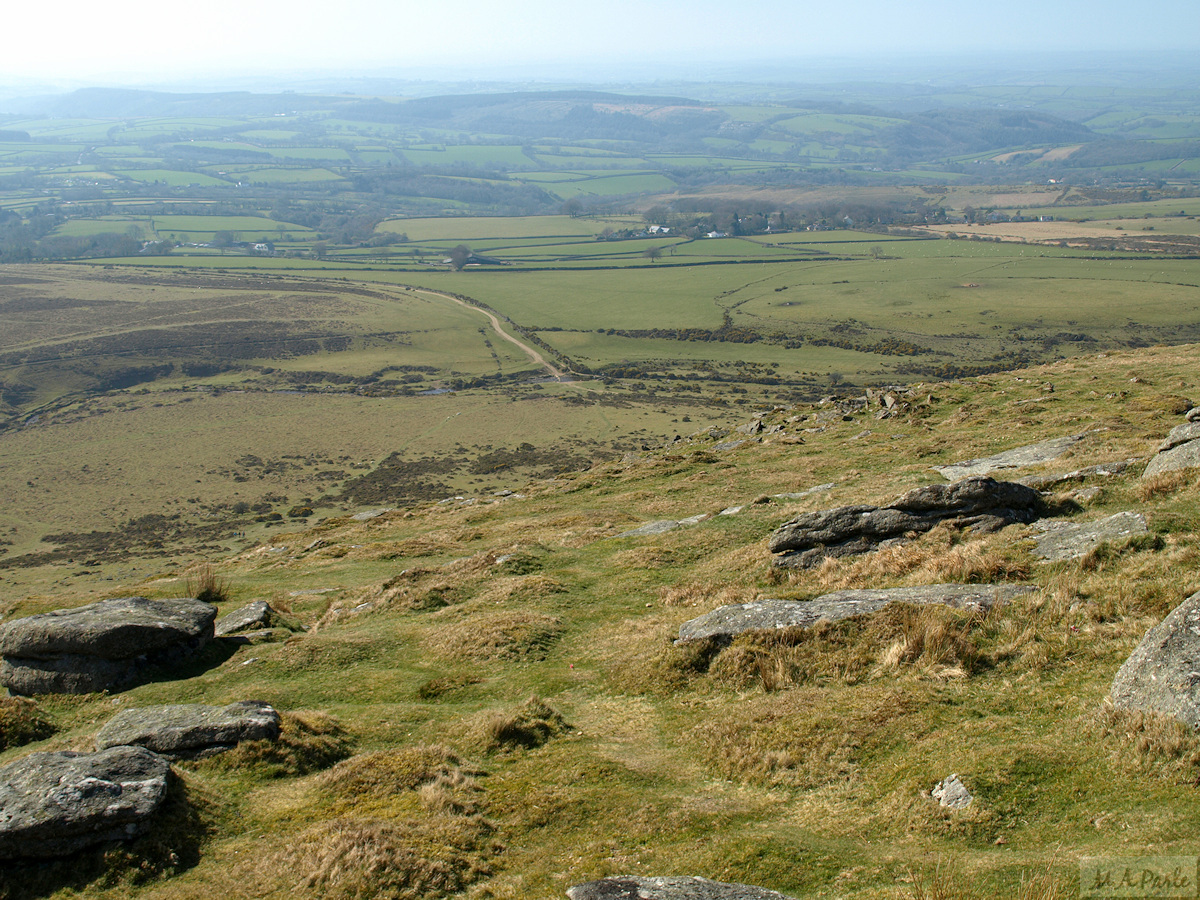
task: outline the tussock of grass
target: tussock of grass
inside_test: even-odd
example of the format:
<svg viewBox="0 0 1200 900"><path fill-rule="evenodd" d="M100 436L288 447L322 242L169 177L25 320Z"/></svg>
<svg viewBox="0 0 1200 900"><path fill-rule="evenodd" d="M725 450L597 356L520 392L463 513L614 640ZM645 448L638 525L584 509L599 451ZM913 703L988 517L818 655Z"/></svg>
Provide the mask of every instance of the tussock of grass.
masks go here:
<svg viewBox="0 0 1200 900"><path fill-rule="evenodd" d="M1114 753L1134 768L1140 770L1156 770L1175 777L1183 776L1200 781L1200 735L1174 718L1163 714L1138 710L1119 710L1105 703L1095 715L1091 728L1101 737L1114 745Z"/></svg>
<svg viewBox="0 0 1200 900"><path fill-rule="evenodd" d="M202 601L216 605L229 601L231 597L229 580L218 575L213 567L209 564L204 564L194 576L189 576L186 582L186 590L189 596Z"/></svg>
<svg viewBox="0 0 1200 900"><path fill-rule="evenodd" d="M481 731L481 742L488 752L509 749L531 749L541 746L570 728L561 714L537 697L532 697L518 708L505 711L497 710L487 714L483 721Z"/></svg>
<svg viewBox="0 0 1200 900"><path fill-rule="evenodd" d="M512 611L479 616L435 629L425 638L424 647L445 656L463 656L478 660L543 660L565 630L560 618L544 614L520 611Z"/></svg>
<svg viewBox="0 0 1200 900"><path fill-rule="evenodd" d="M864 680L908 672L935 678L965 677L987 666L990 661L980 646L982 626L987 617L981 613L934 605L891 604L876 614L802 628L749 632L737 637L710 667L711 679L739 690L758 685L769 693L815 681L837 680L850 685Z"/></svg>
<svg viewBox="0 0 1200 900"><path fill-rule="evenodd" d="M725 605L750 602L758 598L760 592L753 588L737 585L717 586L698 581L690 581L679 584L663 586L657 589L656 594L661 605L668 607L681 607L690 608L699 607L713 609Z"/></svg>
<svg viewBox="0 0 1200 900"><path fill-rule="evenodd" d="M44 739L53 735L56 729L51 721L33 700L20 697L0 697L0 751Z"/></svg>
<svg viewBox="0 0 1200 900"><path fill-rule="evenodd" d="M479 773L465 769L461 759L445 745L421 745L358 755L340 763L316 779L320 791L334 800L334 816L311 826L263 862L256 876L264 888L286 882L291 890L305 896L354 900L379 897L403 900L448 896L459 892L491 872L490 860L503 849L492 838L495 828L483 815L485 796L475 777ZM352 813L369 807L370 815Z"/></svg>
<svg viewBox="0 0 1200 900"><path fill-rule="evenodd" d="M864 694L841 693L838 703L831 703L825 687L813 687L749 700L717 719L694 728L693 735L710 767L721 776L732 780L769 786L777 785L800 789L812 789L833 780L851 777L857 771L860 759L868 750L888 744L919 703L911 692L894 689Z"/></svg>
<svg viewBox="0 0 1200 900"><path fill-rule="evenodd" d="M853 560L827 559L817 571L817 580L822 591L876 587L886 582L896 583L902 579L905 584L956 583L985 584L1006 581L1024 581L1031 575L1029 560L1018 555L1009 547L992 538L965 542L962 532L941 525L916 541L882 549Z"/></svg>
<svg viewBox="0 0 1200 900"><path fill-rule="evenodd" d="M1138 498L1141 502L1148 502L1175 494L1191 480L1187 471L1175 471L1171 472L1164 472L1139 482L1136 493Z"/></svg>
<svg viewBox="0 0 1200 900"><path fill-rule="evenodd" d="M281 713L281 728L279 737L276 741L264 740L241 742L231 750L212 759L211 765L256 769L267 776L277 778L309 774L326 769L349 756L351 744L347 735L335 718L325 713L313 711L294 711Z"/></svg>
<svg viewBox="0 0 1200 900"><path fill-rule="evenodd" d="M461 771L462 761L450 748L443 745L421 745L357 755L341 762L320 776L318 782L324 790L340 798L351 800L373 796L384 796L417 789L420 785Z"/></svg>
<svg viewBox="0 0 1200 900"><path fill-rule="evenodd" d="M566 586L556 578L538 574L525 575L497 578L490 583L487 588L478 595L476 599L482 602L497 603L540 599L567 592Z"/></svg>
<svg viewBox="0 0 1200 900"><path fill-rule="evenodd" d="M391 822L377 819L343 818L317 824L299 835L294 845L270 861L270 867L293 875L292 891L326 900L417 900L454 895L492 872L487 860L497 852L490 838L491 828L478 819L454 816L435 816L422 821Z"/></svg>

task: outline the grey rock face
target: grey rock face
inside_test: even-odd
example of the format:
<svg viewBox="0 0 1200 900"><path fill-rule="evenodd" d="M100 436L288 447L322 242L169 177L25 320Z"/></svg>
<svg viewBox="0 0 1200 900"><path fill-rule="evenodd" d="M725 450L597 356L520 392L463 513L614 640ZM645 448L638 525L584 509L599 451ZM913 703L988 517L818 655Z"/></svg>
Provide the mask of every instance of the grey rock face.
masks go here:
<svg viewBox="0 0 1200 900"><path fill-rule="evenodd" d="M1143 478L1150 478L1163 473L1193 468L1200 468L1200 440L1193 440L1173 447L1165 451L1159 452L1152 458L1143 474Z"/></svg>
<svg viewBox="0 0 1200 900"><path fill-rule="evenodd" d="M1035 589L1029 585L978 585L944 584L919 587L872 590L847 590L830 593L810 601L794 601L771 599L724 606L683 624L680 628L677 643L712 638L727 641L746 631L799 627L808 628L820 621L834 622L856 615L876 612L892 602L904 602L916 604L940 604L961 609L985 609Z"/></svg>
<svg viewBox="0 0 1200 900"><path fill-rule="evenodd" d="M101 750L118 746L141 746L158 753L173 757L188 757L211 754L229 749L242 741L277 738L280 730L280 716L270 705L256 701L243 701L222 708L197 704L159 706L125 710L108 722L96 736L96 746Z"/></svg>
<svg viewBox="0 0 1200 900"><path fill-rule="evenodd" d="M825 558L847 556L871 551L903 538L910 532L923 533L943 522L981 532L990 532L1016 522L1031 522L1040 516L1041 496L1035 489L1011 482L998 482L986 476L976 476L948 485L930 485L912 490L884 508L858 505L805 513L779 527L770 538L769 549L776 555L775 564L788 567L805 568L820 564Z"/></svg>
<svg viewBox="0 0 1200 900"><path fill-rule="evenodd" d="M698 877L678 876L653 877L633 876L615 876L574 886L567 890L569 900L793 900L778 892L750 885L717 882Z"/></svg>
<svg viewBox="0 0 1200 900"><path fill-rule="evenodd" d="M977 475L981 475L1039 464L1058 457L1087 436L1086 433L1046 440L1033 445L1017 448L987 457L969 460L945 466L932 467L949 480L955 480Z"/></svg>
<svg viewBox="0 0 1200 900"><path fill-rule="evenodd" d="M930 791L930 796L938 801L941 807L955 810L967 809L973 802L973 797L959 779L958 774L952 774L937 785Z"/></svg>
<svg viewBox="0 0 1200 900"><path fill-rule="evenodd" d="M253 602L218 619L214 625L214 633L216 637L222 637L243 632L252 631L275 627L285 628L290 631L303 631L303 627L288 617L281 614L265 601L260 600Z"/></svg>
<svg viewBox="0 0 1200 900"><path fill-rule="evenodd" d="M1042 534L1036 540L1034 554L1040 558L1049 561L1063 561L1080 558L1105 541L1116 541L1147 532L1147 523L1141 514L1130 512L1122 512L1106 518L1090 522L1058 522L1041 524Z"/></svg>
<svg viewBox="0 0 1200 900"><path fill-rule="evenodd" d="M1149 478L1167 472L1200 467L1200 414L1195 407L1187 413L1187 421L1173 428L1165 439L1160 445L1156 454L1151 460L1143 474L1143 478Z"/></svg>
<svg viewBox="0 0 1200 900"><path fill-rule="evenodd" d="M133 681L145 666L165 663L192 654L212 638L216 608L191 598L160 600L132 597L97 602L77 609L58 610L21 619L0 626L0 682L17 694L54 692L79 693L120 687Z"/></svg>
<svg viewBox="0 0 1200 900"><path fill-rule="evenodd" d="M1068 483L1079 482L1095 477L1111 477L1127 471L1137 460L1127 459L1088 467L1070 472L1028 476L1018 479L1018 483L1043 491Z"/></svg>
<svg viewBox="0 0 1200 900"><path fill-rule="evenodd" d="M0 769L0 859L45 858L68 855L100 842L133 838L147 830L166 796L171 774L168 760L144 748L121 746L90 755L70 752L35 753Z"/></svg>
<svg viewBox="0 0 1200 900"><path fill-rule="evenodd" d="M1149 630L1115 676L1110 695L1115 708L1156 712L1171 716L1193 728L1200 728L1200 681L1196 674L1200 669L1200 591L1187 598L1160 623Z"/></svg>

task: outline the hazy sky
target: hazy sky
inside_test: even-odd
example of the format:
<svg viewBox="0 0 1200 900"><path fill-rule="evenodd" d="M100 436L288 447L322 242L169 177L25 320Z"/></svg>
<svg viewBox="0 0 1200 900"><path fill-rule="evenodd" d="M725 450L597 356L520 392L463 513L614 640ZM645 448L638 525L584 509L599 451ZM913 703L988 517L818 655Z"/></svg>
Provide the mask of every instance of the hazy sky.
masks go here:
<svg viewBox="0 0 1200 900"><path fill-rule="evenodd" d="M1087 50L1147 52L1200 51L1200 1L1174 0L1134 3L1129 0L953 0L853 0L847 3L774 0L609 0L587 3L541 0L504 3L493 0L252 0L240 3L147 2L143 0L59 0L51 5L22 0L3 14L6 37L0 59L0 80L6 83L31 80L133 82L213 73L231 77L283 70L364 71L385 67L395 78L437 67L442 77L478 77L483 69L549 67L569 79L573 68L603 64L628 69L629 80L644 80L663 65L703 80L708 67L752 62L775 63L844 56L1044 53Z"/></svg>

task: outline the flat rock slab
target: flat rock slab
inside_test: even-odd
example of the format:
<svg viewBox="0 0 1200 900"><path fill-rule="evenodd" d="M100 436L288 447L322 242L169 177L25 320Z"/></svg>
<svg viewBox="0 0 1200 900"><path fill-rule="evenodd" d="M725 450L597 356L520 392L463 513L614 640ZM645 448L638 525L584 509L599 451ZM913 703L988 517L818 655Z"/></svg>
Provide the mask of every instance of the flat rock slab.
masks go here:
<svg viewBox="0 0 1200 900"><path fill-rule="evenodd" d="M66 655L93 656L108 659L125 659L134 658L184 642L207 639L212 636L216 609L209 604L190 598L151 600L141 596L101 601L74 609L57 610L16 620L0 627L0 656L32 659L51 659Z"/></svg>
<svg viewBox="0 0 1200 900"><path fill-rule="evenodd" d="M683 527L688 527L699 523L710 517L706 513L679 520L659 520L619 534L618 538L649 536L665 533Z"/></svg>
<svg viewBox="0 0 1200 900"><path fill-rule="evenodd" d="M1137 460L1133 459L1126 459L1097 465L1062 473L1026 476L1017 480L1021 484L1043 491L1063 484L1079 482L1096 477L1112 477L1123 473L1130 469Z"/></svg>
<svg viewBox="0 0 1200 900"><path fill-rule="evenodd" d="M0 682L14 694L81 693L121 688L137 680L145 668L174 663L194 654L212 638L216 607L190 598L158 600L135 597L101 601L75 609L55 611L16 620L0 627Z"/></svg>
<svg viewBox="0 0 1200 900"><path fill-rule="evenodd" d="M216 620L214 627L215 637L223 637L243 632L279 627L292 631L304 631L303 626L274 609L264 600L255 601Z"/></svg>
<svg viewBox="0 0 1200 900"><path fill-rule="evenodd" d="M1054 562L1081 558L1105 541L1119 541L1135 535L1146 533L1148 529L1144 518L1140 513L1124 512L1106 518L1089 522L1058 522L1041 524L1042 533L1036 540L1034 555L1044 560Z"/></svg>
<svg viewBox="0 0 1200 900"><path fill-rule="evenodd" d="M173 757L204 756L230 749L241 741L277 739L280 731L280 715L270 705L256 701L246 701L220 707L192 704L158 706L124 710L108 722L95 737L97 748L101 750L118 746L141 746L160 754Z"/></svg>
<svg viewBox="0 0 1200 900"><path fill-rule="evenodd" d="M884 507L856 505L804 513L776 529L769 541L769 550L775 554L775 565L796 568L810 568L828 559L870 552L930 530L941 523L986 533L1016 522L1030 523L1040 516L1043 507L1040 493L1032 488L1012 482L996 481L986 476L973 476L949 485L937 484L916 488Z"/></svg>
<svg viewBox="0 0 1200 900"><path fill-rule="evenodd" d="M944 584L927 586L872 590L847 590L830 593L809 601L766 599L743 604L726 605L683 624L679 631L677 643L714 638L727 641L746 631L810 627L821 621L834 622L857 615L876 612L891 603L900 602L922 605L938 604L961 609L986 609L1036 589L1027 585L981 585Z"/></svg>
<svg viewBox="0 0 1200 900"><path fill-rule="evenodd" d="M1150 711L1170 716L1195 729L1200 729L1200 653L1200 591L1182 602L1160 623L1149 630L1115 676L1110 693L1113 706L1119 709Z"/></svg>
<svg viewBox="0 0 1200 900"><path fill-rule="evenodd" d="M99 842L130 839L146 831L167 795L171 774L168 760L144 748L123 746L91 754L68 752L34 753L0 769L0 859L47 858L69 855Z"/></svg>
<svg viewBox="0 0 1200 900"><path fill-rule="evenodd" d="M717 882L698 877L678 876L655 877L633 876L615 876L574 886L566 890L569 900L793 900L793 898L775 891L743 884Z"/></svg>
<svg viewBox="0 0 1200 900"><path fill-rule="evenodd" d="M1036 465L1056 458L1089 435L1085 433L1051 439L1027 446L1016 448L983 458L973 459L944 466L932 467L951 482L963 478Z"/></svg>

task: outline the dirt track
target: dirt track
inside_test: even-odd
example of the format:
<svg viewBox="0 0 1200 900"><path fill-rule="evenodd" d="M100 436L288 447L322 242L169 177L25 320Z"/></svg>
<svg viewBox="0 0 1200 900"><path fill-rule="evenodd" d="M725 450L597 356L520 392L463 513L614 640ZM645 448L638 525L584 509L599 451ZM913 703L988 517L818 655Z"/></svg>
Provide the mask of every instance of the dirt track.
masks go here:
<svg viewBox="0 0 1200 900"><path fill-rule="evenodd" d="M505 340L513 344L526 354L537 364L543 367L556 379L562 380L566 378L567 374L550 363L538 350L506 332L501 327L499 318L489 311L469 304L450 294L424 289L420 289L413 292L445 298L452 301L467 309L477 312L487 317L496 333Z"/></svg>

